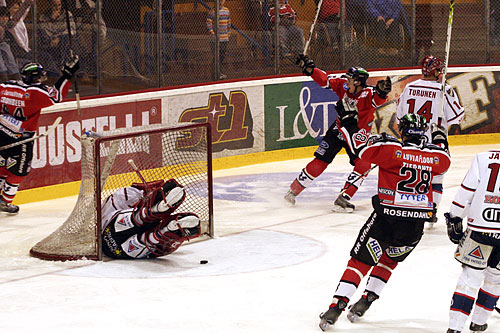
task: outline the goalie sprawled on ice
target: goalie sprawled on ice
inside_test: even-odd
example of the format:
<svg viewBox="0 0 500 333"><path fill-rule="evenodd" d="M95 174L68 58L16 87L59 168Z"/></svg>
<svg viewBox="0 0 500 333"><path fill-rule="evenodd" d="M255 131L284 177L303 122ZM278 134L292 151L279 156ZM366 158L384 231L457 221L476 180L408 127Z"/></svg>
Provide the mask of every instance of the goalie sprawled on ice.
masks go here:
<svg viewBox="0 0 500 333"><path fill-rule="evenodd" d="M183 202L186 194L184 188L173 179L166 181L160 180L143 184L133 184L129 187L123 188L115 192L107 198L102 208L102 243L103 253L109 257L120 259L135 259L159 257L167 255L175 251L184 241L198 237L201 233L199 217L193 213L180 213L174 214L174 212Z"/></svg>

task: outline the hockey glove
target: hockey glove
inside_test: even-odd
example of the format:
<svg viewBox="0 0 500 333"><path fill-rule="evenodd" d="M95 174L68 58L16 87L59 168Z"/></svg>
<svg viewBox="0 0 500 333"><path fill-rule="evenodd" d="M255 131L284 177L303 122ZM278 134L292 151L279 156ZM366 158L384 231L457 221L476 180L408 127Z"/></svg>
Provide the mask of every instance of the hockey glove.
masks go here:
<svg viewBox="0 0 500 333"><path fill-rule="evenodd" d="M77 55L73 55L70 60L65 63L62 72L63 75L66 79L71 80L74 75L79 69L80 67L79 58Z"/></svg>
<svg viewBox="0 0 500 333"><path fill-rule="evenodd" d="M377 93L380 97L385 99L392 89L392 85L391 80L389 76L387 76L385 80L380 80L378 81L376 86L375 89Z"/></svg>
<svg viewBox="0 0 500 333"><path fill-rule="evenodd" d="M448 149L448 145L446 129L432 122L431 127L431 131L432 143L436 145L442 145L447 151Z"/></svg>
<svg viewBox="0 0 500 333"><path fill-rule="evenodd" d="M302 70L302 71L304 75L311 76L313 73L315 66L315 65L312 59L310 59L307 55L301 54L297 57L296 64L303 69Z"/></svg>
<svg viewBox="0 0 500 333"><path fill-rule="evenodd" d="M349 100L349 99L346 95L343 99L338 101L336 105L336 110L338 114L339 120L342 126L344 127L349 124L353 122L357 123L358 119L358 112L357 107L354 102Z"/></svg>
<svg viewBox="0 0 500 333"><path fill-rule="evenodd" d="M450 213L445 213L444 215L446 219L447 230L448 236L452 243L457 244L458 244L461 239L462 238L464 233L463 234L462 218L457 216L458 217L451 217Z"/></svg>

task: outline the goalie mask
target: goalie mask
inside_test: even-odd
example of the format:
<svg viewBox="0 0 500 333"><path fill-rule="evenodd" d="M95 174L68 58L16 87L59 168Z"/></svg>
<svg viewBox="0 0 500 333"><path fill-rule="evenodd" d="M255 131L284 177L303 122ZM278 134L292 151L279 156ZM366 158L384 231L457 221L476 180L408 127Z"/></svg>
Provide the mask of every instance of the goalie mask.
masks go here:
<svg viewBox="0 0 500 333"><path fill-rule="evenodd" d="M353 81L358 81L363 88L367 85L366 82L369 76L369 74L364 68L358 67L350 67L346 74L345 74L341 77L351 78L355 80Z"/></svg>
<svg viewBox="0 0 500 333"><path fill-rule="evenodd" d="M40 83L46 80L47 78L47 74L42 65L38 63L29 63L25 65L22 67L21 72L22 81L26 84L31 84Z"/></svg>
<svg viewBox="0 0 500 333"><path fill-rule="evenodd" d="M422 73L425 76L430 76L434 75L434 74L437 69L439 73L441 73L443 68L443 63L441 59L437 57L433 56L426 56L422 61L421 65Z"/></svg>
<svg viewBox="0 0 500 333"><path fill-rule="evenodd" d="M398 128L400 132L401 137L404 137L403 141L410 141L418 143L423 139L428 128L426 119L423 115L407 114L402 118L400 119Z"/></svg>

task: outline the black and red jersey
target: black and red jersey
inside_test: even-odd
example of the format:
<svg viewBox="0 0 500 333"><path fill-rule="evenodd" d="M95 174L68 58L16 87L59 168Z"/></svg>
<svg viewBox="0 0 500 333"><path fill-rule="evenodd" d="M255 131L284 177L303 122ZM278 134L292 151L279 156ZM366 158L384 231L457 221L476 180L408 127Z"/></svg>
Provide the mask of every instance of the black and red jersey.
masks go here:
<svg viewBox="0 0 500 333"><path fill-rule="evenodd" d="M311 77L317 83L323 88L333 90L341 101L346 94L352 104L353 103L357 106L358 112L358 124L359 128L364 129L368 132L370 132L374 119L375 108L385 103L387 99L381 97L376 93L374 88L370 86L364 87L361 91L356 94L352 94L348 92L347 79L343 78L336 78L332 75L327 75L327 73L319 69L315 68Z"/></svg>
<svg viewBox="0 0 500 333"><path fill-rule="evenodd" d="M37 132L39 118L42 108L48 107L63 100L66 96L69 90L71 83L69 80L60 78L54 86L49 86L42 84L33 84L29 85L25 84L21 81L9 81L0 84L0 129L11 134L20 135L23 133Z"/></svg>
<svg viewBox="0 0 500 333"><path fill-rule="evenodd" d="M449 153L441 147L430 144L420 144L404 143L389 135L371 135L363 129L358 130L355 125L347 128L341 127L342 131L350 148L358 157L379 167L378 180L378 203L383 214L398 218L411 218L424 220L431 217L433 208L432 185L432 178L447 171L451 162Z"/></svg>

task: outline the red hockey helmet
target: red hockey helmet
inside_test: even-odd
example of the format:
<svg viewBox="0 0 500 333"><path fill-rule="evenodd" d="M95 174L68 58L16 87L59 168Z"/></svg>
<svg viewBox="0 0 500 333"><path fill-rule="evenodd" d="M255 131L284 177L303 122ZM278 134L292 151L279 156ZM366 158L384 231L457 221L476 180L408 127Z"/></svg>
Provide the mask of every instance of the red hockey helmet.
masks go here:
<svg viewBox="0 0 500 333"><path fill-rule="evenodd" d="M441 59L437 57L433 56L426 56L422 61L421 65L422 73L424 76L428 76L433 75L435 70L438 70L440 73L443 68L443 63Z"/></svg>

